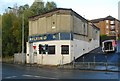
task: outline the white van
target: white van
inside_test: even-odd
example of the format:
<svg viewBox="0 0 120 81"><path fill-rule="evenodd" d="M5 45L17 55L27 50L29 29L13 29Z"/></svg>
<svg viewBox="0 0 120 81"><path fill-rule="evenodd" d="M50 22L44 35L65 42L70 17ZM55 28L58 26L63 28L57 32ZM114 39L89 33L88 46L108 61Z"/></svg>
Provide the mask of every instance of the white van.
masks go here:
<svg viewBox="0 0 120 81"><path fill-rule="evenodd" d="M116 50L116 41L114 40L106 40L102 42L102 51L105 52L115 52Z"/></svg>

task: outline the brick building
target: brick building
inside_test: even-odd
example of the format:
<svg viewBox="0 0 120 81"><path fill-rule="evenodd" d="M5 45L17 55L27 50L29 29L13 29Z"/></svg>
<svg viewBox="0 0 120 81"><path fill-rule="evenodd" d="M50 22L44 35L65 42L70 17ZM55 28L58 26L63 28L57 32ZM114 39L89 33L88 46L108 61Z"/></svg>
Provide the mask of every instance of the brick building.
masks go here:
<svg viewBox="0 0 120 81"><path fill-rule="evenodd" d="M115 37L115 39L119 37L120 37L120 21L117 19L111 16L108 16L104 18L94 19L90 21L95 24L99 29L100 27L100 34L102 35L106 35L111 37Z"/></svg>

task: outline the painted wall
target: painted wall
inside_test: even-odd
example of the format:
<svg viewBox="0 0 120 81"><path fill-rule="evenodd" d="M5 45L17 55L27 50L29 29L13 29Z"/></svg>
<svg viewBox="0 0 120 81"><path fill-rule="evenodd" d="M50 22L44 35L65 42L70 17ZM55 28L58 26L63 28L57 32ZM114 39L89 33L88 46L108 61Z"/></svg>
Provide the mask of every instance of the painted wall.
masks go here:
<svg viewBox="0 0 120 81"><path fill-rule="evenodd" d="M69 63L73 61L73 60L75 56L75 59L81 56L86 53L87 53L92 50L98 47L99 47L99 40L93 40L93 39L89 42L81 40L75 39L73 39L73 41L66 40L50 41L44 41L32 43L32 45L27 45L30 46L31 51L34 51L30 53L32 54L28 54L30 55L26 57L27 63L34 63L46 65L56 65ZM51 45L55 45L55 54L52 55L48 54L39 54L39 47L38 49L39 44L45 45L46 44ZM69 45L69 54L67 55L62 55L61 52L61 45ZM37 51L37 55L35 57L33 53L35 51L36 51ZM33 45L36 45L36 50L33 49ZM27 54L31 52L27 51L28 52Z"/></svg>
<svg viewBox="0 0 120 81"><path fill-rule="evenodd" d="M73 44L73 48L70 48L74 50L74 55L75 59L76 59L86 53L87 53L96 48L99 47L99 43L98 45L99 41L97 40L93 40L93 39L89 42L88 42L81 40L74 39Z"/></svg>
<svg viewBox="0 0 120 81"><path fill-rule="evenodd" d="M25 58L27 58L26 61L27 59L27 63L32 63L30 62L35 63L36 61L37 64L52 65L57 65L61 64L70 63L71 62L70 59L70 55L71 53L70 48L71 50L70 45L69 47L69 54L65 55L62 55L61 52L61 45L69 45L71 44L72 43L68 40L61 40L57 41L44 41L32 43L31 47L29 44L28 46L31 48L28 49L32 49L33 53L32 51L32 54L31 54ZM55 45L55 54L50 55L52 54L39 54L39 44L46 45L44 44L48 44L50 46L51 45ZM35 51L37 51L37 58L36 56L34 57L33 51L34 52ZM33 49L33 45L36 45L36 50ZM28 50L27 53L27 54L30 53ZM31 60L32 61L29 60L30 58Z"/></svg>

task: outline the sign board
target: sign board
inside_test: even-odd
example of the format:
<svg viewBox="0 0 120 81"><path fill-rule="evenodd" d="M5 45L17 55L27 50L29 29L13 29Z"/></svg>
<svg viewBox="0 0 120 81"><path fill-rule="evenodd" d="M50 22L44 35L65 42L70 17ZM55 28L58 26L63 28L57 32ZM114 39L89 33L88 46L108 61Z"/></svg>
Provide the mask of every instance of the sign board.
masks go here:
<svg viewBox="0 0 120 81"><path fill-rule="evenodd" d="M36 46L33 46L34 49L36 49Z"/></svg>
<svg viewBox="0 0 120 81"><path fill-rule="evenodd" d="M33 48L36 49L36 44L35 45L34 43Z"/></svg>

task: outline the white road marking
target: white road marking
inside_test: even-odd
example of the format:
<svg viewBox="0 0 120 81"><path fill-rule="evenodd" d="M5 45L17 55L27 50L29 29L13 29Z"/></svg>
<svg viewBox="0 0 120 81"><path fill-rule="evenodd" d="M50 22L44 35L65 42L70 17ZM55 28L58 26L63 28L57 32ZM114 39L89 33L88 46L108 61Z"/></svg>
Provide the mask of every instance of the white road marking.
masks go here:
<svg viewBox="0 0 120 81"><path fill-rule="evenodd" d="M10 78L14 78L18 76L10 76L8 77L4 77L8 79Z"/></svg>
<svg viewBox="0 0 120 81"><path fill-rule="evenodd" d="M31 75L23 75L21 76L30 77L34 77Z"/></svg>
<svg viewBox="0 0 120 81"><path fill-rule="evenodd" d="M21 76L30 77L40 78L51 79L58 79L56 78L48 77L40 76L28 75L23 75Z"/></svg>

